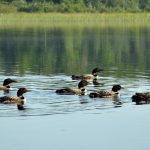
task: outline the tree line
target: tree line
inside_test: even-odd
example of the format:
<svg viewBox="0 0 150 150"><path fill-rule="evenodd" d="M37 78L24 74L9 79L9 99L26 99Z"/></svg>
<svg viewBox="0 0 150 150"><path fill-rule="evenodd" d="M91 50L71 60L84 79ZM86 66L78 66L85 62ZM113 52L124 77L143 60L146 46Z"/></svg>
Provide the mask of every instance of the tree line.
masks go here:
<svg viewBox="0 0 150 150"><path fill-rule="evenodd" d="M10 5L16 7L16 10L20 12L145 12L145 11L149 12L150 10L150 0L0 0L0 8L7 6L8 9ZM6 9L1 9L1 11L4 10Z"/></svg>

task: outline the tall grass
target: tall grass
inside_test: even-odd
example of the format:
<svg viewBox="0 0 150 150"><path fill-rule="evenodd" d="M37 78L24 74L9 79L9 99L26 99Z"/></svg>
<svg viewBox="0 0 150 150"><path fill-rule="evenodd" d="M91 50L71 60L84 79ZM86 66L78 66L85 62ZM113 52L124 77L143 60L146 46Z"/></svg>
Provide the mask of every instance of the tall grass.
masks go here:
<svg viewBox="0 0 150 150"><path fill-rule="evenodd" d="M83 27L117 27L115 28L122 27L126 27L124 28L133 27L150 27L150 13L114 13L110 14L108 13L104 13L100 14L98 13L92 14L94 13L72 14L50 13L44 14L46 13L30 13L32 14L24 13L13 13L11 14L0 14L0 27L15 27L19 28L28 27L48 27L46 28L55 27L74 27L78 26Z"/></svg>
<svg viewBox="0 0 150 150"><path fill-rule="evenodd" d="M6 13L17 12L16 7L17 6L6 4L0 3L0 13L4 13L5 12Z"/></svg>

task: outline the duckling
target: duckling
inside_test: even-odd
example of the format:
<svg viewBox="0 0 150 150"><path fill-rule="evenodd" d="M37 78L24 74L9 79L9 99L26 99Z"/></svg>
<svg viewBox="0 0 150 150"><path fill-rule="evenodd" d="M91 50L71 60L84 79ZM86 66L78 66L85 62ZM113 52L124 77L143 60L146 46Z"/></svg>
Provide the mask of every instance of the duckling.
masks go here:
<svg viewBox="0 0 150 150"><path fill-rule="evenodd" d="M95 97L104 98L109 98L117 96L119 93L118 91L122 89L122 88L124 88L119 85L115 85L111 88L113 89L109 91L101 91L90 93L89 96L91 98L97 98Z"/></svg>
<svg viewBox="0 0 150 150"><path fill-rule="evenodd" d="M22 105L20 104L24 105L26 101L23 95L25 93L31 91L26 89L27 88L19 88L17 92L17 96L6 96L0 97L0 103L7 104L15 104Z"/></svg>
<svg viewBox="0 0 150 150"><path fill-rule="evenodd" d="M149 104L150 102L150 92L145 92L143 93L134 93L136 94L132 96L132 102L136 102L137 105L142 104Z"/></svg>
<svg viewBox="0 0 150 150"><path fill-rule="evenodd" d="M85 80L81 80L78 84L78 88L73 88L67 87L60 89L56 90L57 95L58 94L65 95L85 95L86 89L85 91L85 86L89 85L87 84L89 83Z"/></svg>
<svg viewBox="0 0 150 150"><path fill-rule="evenodd" d="M3 90L5 92L9 92L10 88L10 85L8 85L14 82L18 82L17 81L10 78L8 78L3 81L3 85L0 85L0 90Z"/></svg>
<svg viewBox="0 0 150 150"><path fill-rule="evenodd" d="M97 79L98 73L101 71L103 71L103 69L97 68L97 67L92 70L92 74L86 74L78 76L76 75L72 75L72 80L82 80L80 79L85 80L90 80Z"/></svg>

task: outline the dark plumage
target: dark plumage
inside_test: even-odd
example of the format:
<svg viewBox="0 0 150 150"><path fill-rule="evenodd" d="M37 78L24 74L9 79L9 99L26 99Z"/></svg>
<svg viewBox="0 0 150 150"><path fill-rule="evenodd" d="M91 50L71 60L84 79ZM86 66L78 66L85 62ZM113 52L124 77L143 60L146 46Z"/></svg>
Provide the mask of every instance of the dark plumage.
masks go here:
<svg viewBox="0 0 150 150"><path fill-rule="evenodd" d="M58 94L62 94L65 95L63 94L68 95L85 95L85 90L86 92L85 87L86 85L87 87L88 82L85 80L81 80L78 84L78 88L73 88L67 87L60 89L56 90L56 93Z"/></svg>
<svg viewBox="0 0 150 150"><path fill-rule="evenodd" d="M20 103L17 103L17 106L18 110L25 110L24 106L24 102L21 101Z"/></svg>
<svg viewBox="0 0 150 150"><path fill-rule="evenodd" d="M4 80L3 85L4 86L6 86L14 82L18 82L16 80L9 78L8 78Z"/></svg>
<svg viewBox="0 0 150 150"><path fill-rule="evenodd" d="M97 79L93 79L93 85L97 86L102 85L104 84L98 82Z"/></svg>
<svg viewBox="0 0 150 150"><path fill-rule="evenodd" d="M0 85L0 90L2 90L6 92L9 92L10 88L10 84L16 82L17 82L17 81L10 78L8 78L3 81L3 85Z"/></svg>
<svg viewBox="0 0 150 150"><path fill-rule="evenodd" d="M95 97L103 98L107 98L116 96L120 93L117 92L123 88L119 85L115 85L111 88L113 89L109 91L103 91L93 92L89 94L89 97L92 98L97 98Z"/></svg>
<svg viewBox="0 0 150 150"><path fill-rule="evenodd" d="M75 80L91 80L96 79L98 75L97 74L101 71L102 71L104 70L99 68L95 68L92 70L92 74L86 74L77 76L79 75L72 75L72 79Z"/></svg>
<svg viewBox="0 0 150 150"><path fill-rule="evenodd" d="M143 93L134 93L136 94L132 96L132 102L134 102L138 105L139 104L149 104L150 102L150 92L145 92Z"/></svg>
<svg viewBox="0 0 150 150"><path fill-rule="evenodd" d="M94 98L99 97L99 93L97 92L93 92L89 94L90 99L91 98Z"/></svg>

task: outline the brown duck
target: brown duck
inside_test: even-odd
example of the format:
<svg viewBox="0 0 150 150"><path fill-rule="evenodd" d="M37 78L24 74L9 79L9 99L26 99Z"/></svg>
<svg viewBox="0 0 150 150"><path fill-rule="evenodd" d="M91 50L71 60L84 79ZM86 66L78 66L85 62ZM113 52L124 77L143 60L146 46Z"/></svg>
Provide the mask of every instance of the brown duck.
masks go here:
<svg viewBox="0 0 150 150"><path fill-rule="evenodd" d="M0 103L7 104L16 104L20 106L23 106L25 104L26 100L24 96L22 95L25 93L31 91L26 89L26 88L19 88L17 92L17 96L6 96L0 97Z"/></svg>
<svg viewBox="0 0 150 150"><path fill-rule="evenodd" d="M72 79L75 80L90 80L97 79L99 71L100 72L104 70L99 68L95 68L93 69L91 74L86 74L78 76L79 75L72 75Z"/></svg>
<svg viewBox="0 0 150 150"><path fill-rule="evenodd" d="M67 87L60 89L56 90L57 95L58 94L65 95L85 95L86 89L85 91L85 86L87 86L88 82L85 80L81 80L78 84L78 88Z"/></svg>
<svg viewBox="0 0 150 150"><path fill-rule="evenodd" d="M134 93L136 94L132 96L132 102L135 102L137 105L142 104L149 104L150 102L150 92L144 92L142 93Z"/></svg>
<svg viewBox="0 0 150 150"><path fill-rule="evenodd" d="M114 85L111 90L107 91L103 91L93 92L89 94L89 97L92 98L97 98L95 97L104 98L109 98L113 97L118 96L119 92L117 92L123 88L123 87L120 86L122 85Z"/></svg>

